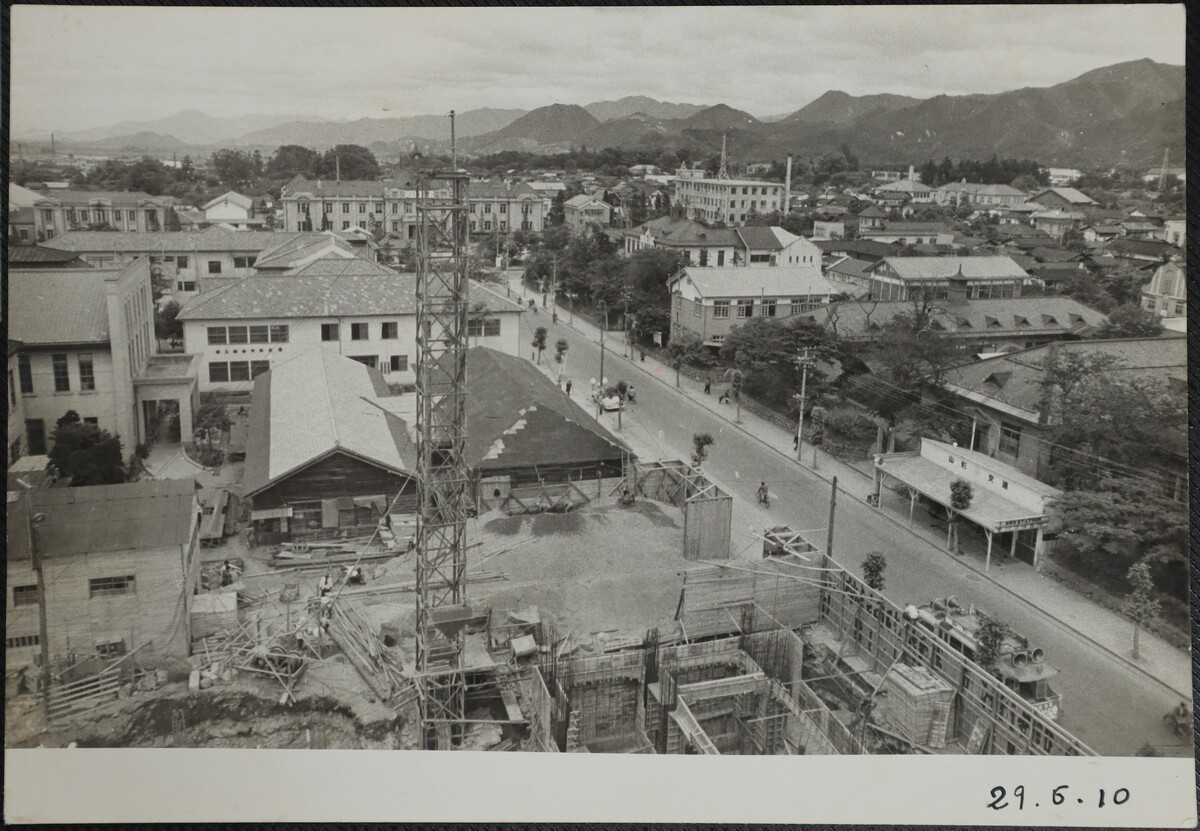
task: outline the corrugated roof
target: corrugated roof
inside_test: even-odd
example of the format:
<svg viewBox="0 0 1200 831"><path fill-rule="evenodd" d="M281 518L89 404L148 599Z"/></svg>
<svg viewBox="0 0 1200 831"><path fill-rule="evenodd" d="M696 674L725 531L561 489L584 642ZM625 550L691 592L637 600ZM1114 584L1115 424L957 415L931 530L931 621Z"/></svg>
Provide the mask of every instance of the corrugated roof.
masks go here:
<svg viewBox="0 0 1200 831"><path fill-rule="evenodd" d="M1003 337L1007 334L1033 335L1083 333L1106 322L1106 315L1069 297L1049 296L976 300L952 305L944 301L935 305L934 322L945 333L972 336ZM913 313L913 303L905 301L866 302L848 301L827 312L826 325L832 328L835 316L837 332L844 337L865 336L900 315Z"/></svg>
<svg viewBox="0 0 1200 831"><path fill-rule="evenodd" d="M295 268L327 254L346 256L356 256L353 246L343 238L331 232L307 232L279 241L274 245L262 249L254 264L255 269L282 269Z"/></svg>
<svg viewBox="0 0 1200 831"><path fill-rule="evenodd" d="M107 344L109 339L105 285L108 280L117 279L123 270L117 269L21 270L13 269L8 272L9 304L8 308L9 336L32 346L40 345L86 343ZM140 267L146 270L146 279L150 280L148 265L139 259L127 268Z"/></svg>
<svg viewBox="0 0 1200 831"><path fill-rule="evenodd" d="M259 252L280 244L295 237L304 235L296 233L255 231L231 231L214 227L201 231L124 232L89 231L68 231L54 238L53 246L58 249L79 252L159 252L220 251Z"/></svg>
<svg viewBox="0 0 1200 831"><path fill-rule="evenodd" d="M63 250L37 245L10 245L8 255L10 265L18 268L25 264L66 263L78 260L80 268L89 268L90 264L80 260L80 255L76 252Z"/></svg>
<svg viewBox="0 0 1200 831"><path fill-rule="evenodd" d="M671 282L687 278L703 297L779 297L832 294L836 290L822 275L815 265L801 266L784 266L753 268L741 266L725 267L689 267L682 270Z"/></svg>
<svg viewBox="0 0 1200 831"><path fill-rule="evenodd" d="M398 418L373 403L381 392L373 375L379 374L356 361L319 346L273 366L271 370L255 380L243 491L249 496L332 453L342 452L402 475L415 471L415 455L402 426L393 427L388 421Z"/></svg>
<svg viewBox="0 0 1200 831"><path fill-rule="evenodd" d="M1008 256L979 256L957 257L950 256L920 257L900 257L888 256L884 260L902 280L937 280L948 279L957 275L961 269L962 276L969 279L1006 278L1028 278L1028 273Z"/></svg>
<svg viewBox="0 0 1200 831"><path fill-rule="evenodd" d="M39 489L23 493L18 502L7 505L10 527L8 558L29 559L29 539L27 534L15 533L16 529L26 527L23 511L31 508L34 514L44 514L44 519L35 526L36 549L49 560L79 554L167 549L189 543L195 519L194 479L187 479L149 480L116 485Z"/></svg>

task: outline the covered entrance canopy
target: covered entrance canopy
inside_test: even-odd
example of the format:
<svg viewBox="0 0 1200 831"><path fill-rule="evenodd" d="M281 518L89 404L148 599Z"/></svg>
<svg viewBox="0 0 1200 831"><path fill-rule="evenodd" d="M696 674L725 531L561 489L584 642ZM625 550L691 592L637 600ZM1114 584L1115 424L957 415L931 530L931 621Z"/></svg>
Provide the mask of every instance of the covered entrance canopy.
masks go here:
<svg viewBox="0 0 1200 831"><path fill-rule="evenodd" d="M198 407L198 378L199 356L180 354L157 354L150 357L144 370L133 381L138 409L141 417L139 428L141 441L157 440L161 443L173 444L192 436L193 417Z"/></svg>
<svg viewBox="0 0 1200 831"><path fill-rule="evenodd" d="M884 481L891 478L909 490L910 510L919 494L946 508L950 516L959 516L981 527L988 539L985 568L989 568L994 534L1012 533L1010 555L1015 556L1020 531L1035 531L1035 540L1032 546L1032 564L1037 569L1043 541L1043 528L1046 523L1049 503L1061 495L1060 491L1022 473L1018 469L978 452L925 438L919 452L876 454L874 467L875 503L878 507ZM971 486L973 494L969 507L957 509L951 505L951 484L962 480Z"/></svg>

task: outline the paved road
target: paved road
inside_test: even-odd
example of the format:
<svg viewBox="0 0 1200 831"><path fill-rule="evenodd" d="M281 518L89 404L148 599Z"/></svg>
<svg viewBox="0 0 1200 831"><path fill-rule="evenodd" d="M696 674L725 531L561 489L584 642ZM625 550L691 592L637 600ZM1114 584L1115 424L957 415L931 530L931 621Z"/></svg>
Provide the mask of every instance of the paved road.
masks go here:
<svg viewBox="0 0 1200 831"><path fill-rule="evenodd" d="M1145 743L1162 747L1165 754L1191 755L1191 748L1171 748L1180 742L1163 725L1160 717L1178 703L1178 698L1148 678L1134 672L1108 652L1075 635L1049 616L1031 612L1031 607L981 577L948 554L904 532L858 500L838 498L833 557L855 573L867 553L882 550L888 557L885 594L899 605L953 595L1013 624L1036 646L1041 646L1061 674L1054 685L1064 696L1061 724L1102 755L1132 755ZM672 378L656 384L622 357L621 334L609 335L604 373L612 384L622 379L636 384L637 402L626 411L621 434L641 455L685 459L691 455L691 435L707 430L716 439L704 472L734 496L733 551L753 558L762 544L751 535L770 525L788 523L793 529L815 531L809 535L820 546L828 524L830 488L827 483L674 390ZM533 326L544 325L550 329L549 344L564 336L570 345L565 377L573 380L575 397L586 395L589 378L599 377L600 347L567 325L565 313L556 327L544 309L537 316L527 315L522 331L523 342L530 340ZM769 511L754 504L755 490L764 479L773 497ZM616 415L606 414L602 421L615 431Z"/></svg>

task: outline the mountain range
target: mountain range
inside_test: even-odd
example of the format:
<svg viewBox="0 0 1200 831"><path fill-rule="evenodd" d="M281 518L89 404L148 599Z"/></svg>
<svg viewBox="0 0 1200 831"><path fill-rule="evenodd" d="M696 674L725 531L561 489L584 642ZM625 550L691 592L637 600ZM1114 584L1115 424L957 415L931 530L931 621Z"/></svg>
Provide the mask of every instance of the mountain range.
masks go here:
<svg viewBox="0 0 1200 831"><path fill-rule="evenodd" d="M888 94L854 96L834 89L788 114L760 118L729 106L663 102L642 95L581 105L558 103L531 110L485 108L460 112L455 119L460 151L470 155L515 150L550 153L583 146L715 152L726 137L731 158L739 162L771 161L789 154L813 158L846 147L868 164L894 164L945 156L1031 158L1048 165L1150 165L1159 161L1166 147L1177 160L1184 156L1184 68L1143 59L1100 68L1051 87L1019 89L995 94L941 95L926 99ZM293 116L216 118L188 110L157 121L129 122L58 136L65 141L109 148L181 151L217 146L256 147L268 152L284 143L324 148L340 142L398 148L445 149L448 131L445 116L435 115L341 121Z"/></svg>

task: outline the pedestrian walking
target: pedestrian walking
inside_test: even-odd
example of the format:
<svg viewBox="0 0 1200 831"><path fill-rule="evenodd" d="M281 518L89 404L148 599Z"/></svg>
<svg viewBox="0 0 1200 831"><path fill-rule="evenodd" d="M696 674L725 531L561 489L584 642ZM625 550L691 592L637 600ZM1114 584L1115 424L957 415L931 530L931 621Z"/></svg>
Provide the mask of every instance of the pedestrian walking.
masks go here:
<svg viewBox="0 0 1200 831"><path fill-rule="evenodd" d="M572 385L572 381L568 380L565 385L566 393L569 397L571 395Z"/></svg>
<svg viewBox="0 0 1200 831"><path fill-rule="evenodd" d="M707 379L705 383L703 391L706 395L710 394L711 390L712 383L711 379Z"/></svg>
<svg viewBox="0 0 1200 831"><path fill-rule="evenodd" d="M793 436L793 447L794 451L798 451L799 447L799 434Z"/></svg>

